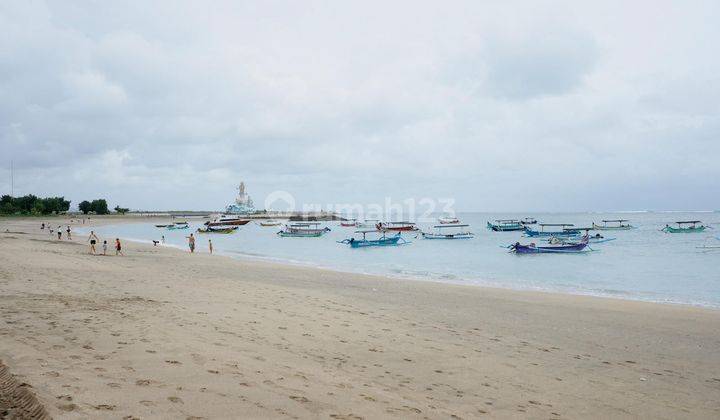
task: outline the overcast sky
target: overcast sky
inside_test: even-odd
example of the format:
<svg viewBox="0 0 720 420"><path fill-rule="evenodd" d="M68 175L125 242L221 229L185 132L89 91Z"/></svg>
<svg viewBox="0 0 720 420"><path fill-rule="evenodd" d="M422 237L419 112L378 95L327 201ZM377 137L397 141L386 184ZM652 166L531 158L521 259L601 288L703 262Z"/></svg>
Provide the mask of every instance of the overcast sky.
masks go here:
<svg viewBox="0 0 720 420"><path fill-rule="evenodd" d="M299 203L382 203L387 196L398 202L409 199L454 197L457 210L547 210L720 209L720 1L521 2L501 1L368 2L236 1L222 2L140 1L136 2L11 0L0 2L0 193L10 193L9 160L15 160L15 194L64 195L75 202L99 197L135 209L220 209L234 197L236 184L244 179L257 204L275 189L289 191Z"/></svg>

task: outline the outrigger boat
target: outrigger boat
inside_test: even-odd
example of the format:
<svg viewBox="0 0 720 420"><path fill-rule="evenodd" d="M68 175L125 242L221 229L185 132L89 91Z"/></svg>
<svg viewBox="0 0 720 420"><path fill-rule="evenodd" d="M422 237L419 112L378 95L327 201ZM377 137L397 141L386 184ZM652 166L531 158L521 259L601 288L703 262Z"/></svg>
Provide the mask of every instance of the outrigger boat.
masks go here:
<svg viewBox="0 0 720 420"><path fill-rule="evenodd" d="M588 231L593 229L591 228L580 228L577 230L584 230L585 234L580 238L581 241L586 240L588 243L597 244L613 241L617 238L606 238L598 233L594 235L590 235ZM543 240L551 244L564 244L571 243L573 238L577 237L560 237L552 236Z"/></svg>
<svg viewBox="0 0 720 420"><path fill-rule="evenodd" d="M188 229L189 227L188 223L186 222L176 222L175 224L171 225L167 225L166 229L171 230Z"/></svg>
<svg viewBox="0 0 720 420"><path fill-rule="evenodd" d="M379 221L378 219L365 219L364 221L356 223L356 227L364 229L368 229L375 228Z"/></svg>
<svg viewBox="0 0 720 420"><path fill-rule="evenodd" d="M236 226L229 227L223 228L215 228L207 226L207 227L203 228L199 228L197 229L197 233L207 233L230 234L235 232L240 227Z"/></svg>
<svg viewBox="0 0 720 420"><path fill-rule="evenodd" d="M511 219L500 219L495 221L495 223L487 222L487 228L493 231L499 232L512 231L520 231L526 229L523 225L519 220Z"/></svg>
<svg viewBox="0 0 720 420"><path fill-rule="evenodd" d="M688 233L703 232L706 228L701 221L681 221L675 222L678 226L677 228L667 225L661 230L667 233Z"/></svg>
<svg viewBox="0 0 720 420"><path fill-rule="evenodd" d="M474 234L466 229L462 229L470 226L466 224L447 224L443 225L437 225L433 227L437 230L434 232L422 232L423 239L469 239L474 237ZM459 229L459 231L445 231L444 229L453 229Z"/></svg>
<svg viewBox="0 0 720 420"><path fill-rule="evenodd" d="M393 231L397 232L410 231L417 231L419 230L415 224L411 222L380 222L375 225L375 228L380 231Z"/></svg>
<svg viewBox="0 0 720 420"><path fill-rule="evenodd" d="M585 239L578 242L568 242L554 245L552 244L545 246L539 246L534 243L532 243L525 245L518 242L508 247L511 253L519 254L555 253L581 253L593 250L588 248L588 243Z"/></svg>
<svg viewBox="0 0 720 420"><path fill-rule="evenodd" d="M573 228L574 224L539 224L541 230L534 230L524 226L525 235L529 237L536 237L547 236L564 237L577 236L581 233L580 229ZM560 227L563 229L560 231L545 231L545 227Z"/></svg>
<svg viewBox="0 0 720 420"><path fill-rule="evenodd" d="M356 227L358 223L357 223L356 219L351 219L349 220L345 220L340 222L340 225L343 227Z"/></svg>
<svg viewBox="0 0 720 420"><path fill-rule="evenodd" d="M264 227L279 226L283 223L281 222L276 220L270 219L268 220L267 220L260 222L260 225Z"/></svg>
<svg viewBox="0 0 720 420"><path fill-rule="evenodd" d="M459 224L460 222L458 218L450 216L443 216L438 218L438 222L441 224Z"/></svg>
<svg viewBox="0 0 720 420"><path fill-rule="evenodd" d="M596 230L629 230L635 228L629 224L624 224L624 222L630 221L626 219L617 219L615 220L602 220L603 225L598 225L593 222L592 227Z"/></svg>
<svg viewBox="0 0 720 420"><path fill-rule="evenodd" d="M521 224L524 225L530 225L537 224L537 220L533 218L527 217L520 221Z"/></svg>
<svg viewBox="0 0 720 420"><path fill-rule="evenodd" d="M378 234L378 230L359 230L354 233L358 233L362 234L362 239L355 239L354 237L340 241L337 243L348 244L352 248L370 247L379 246L393 246L405 244L409 244L409 242L402 238L400 231L391 237L386 236L386 231L381 231L379 239L367 239L366 236L369 233L374 234Z"/></svg>
<svg viewBox="0 0 720 420"><path fill-rule="evenodd" d="M287 225L281 230L277 234L282 237L319 237L330 231L329 227L319 228L320 223L312 222L307 223L298 223Z"/></svg>
<svg viewBox="0 0 720 420"><path fill-rule="evenodd" d="M210 221L205 222L205 225L211 227L243 226L251 221L248 219L243 219L238 216L232 215L222 215Z"/></svg>
<svg viewBox="0 0 720 420"><path fill-rule="evenodd" d="M166 228L170 226L173 226L173 224L156 224L155 227L160 228Z"/></svg>

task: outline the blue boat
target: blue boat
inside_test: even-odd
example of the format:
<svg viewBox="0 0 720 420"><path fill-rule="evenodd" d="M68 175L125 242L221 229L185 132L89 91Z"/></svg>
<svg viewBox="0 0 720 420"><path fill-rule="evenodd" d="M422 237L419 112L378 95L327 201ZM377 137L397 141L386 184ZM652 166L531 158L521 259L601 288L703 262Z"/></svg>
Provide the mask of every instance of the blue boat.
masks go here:
<svg viewBox="0 0 720 420"><path fill-rule="evenodd" d="M360 230L355 232L362 234L362 239L355 239L354 237L340 241L337 243L348 244L352 248L372 247L381 246L394 246L411 243L403 239L400 232L392 236L388 237L385 231L380 232L381 236L377 239L367 239L366 237L367 233L376 234L380 233L376 230Z"/></svg>
<svg viewBox="0 0 720 420"><path fill-rule="evenodd" d="M581 234L581 229L573 228L574 224L539 224L540 230L534 230L528 227L524 227L525 235L529 237L547 237L551 236L560 237L566 237L577 236ZM563 230L555 231L546 231L544 227L561 227Z"/></svg>
<svg viewBox="0 0 720 420"><path fill-rule="evenodd" d="M511 219L500 219L495 221L494 223L487 222L487 229L498 232L513 231L520 231L525 229L525 227L519 220Z"/></svg>

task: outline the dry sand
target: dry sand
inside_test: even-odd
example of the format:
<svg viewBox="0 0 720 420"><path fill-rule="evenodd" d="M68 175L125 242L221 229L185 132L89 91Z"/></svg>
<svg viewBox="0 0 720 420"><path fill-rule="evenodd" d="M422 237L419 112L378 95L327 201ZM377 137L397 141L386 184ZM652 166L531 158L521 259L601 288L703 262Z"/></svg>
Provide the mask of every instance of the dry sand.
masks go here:
<svg viewBox="0 0 720 420"><path fill-rule="evenodd" d="M388 279L182 252L174 249L125 243L126 257L88 256L85 237L59 242L39 232L39 220L0 219L0 233L0 242L0 358L14 374L16 383L26 383L51 415L57 418L512 418L720 418L720 311L689 307Z"/></svg>

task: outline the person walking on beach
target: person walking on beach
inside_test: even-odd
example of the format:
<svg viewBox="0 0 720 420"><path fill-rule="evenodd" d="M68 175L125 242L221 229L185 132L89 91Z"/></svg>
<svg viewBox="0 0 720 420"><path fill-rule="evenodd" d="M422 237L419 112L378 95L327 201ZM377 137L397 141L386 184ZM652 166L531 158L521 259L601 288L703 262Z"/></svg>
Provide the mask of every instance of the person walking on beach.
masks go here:
<svg viewBox="0 0 720 420"><path fill-rule="evenodd" d="M71 240L71 229L69 225L68 225L66 230L67 234L67 239L70 240Z"/></svg>
<svg viewBox="0 0 720 420"><path fill-rule="evenodd" d="M102 250L102 255L108 255L106 254L107 250L107 240L105 240L103 241Z"/></svg>
<svg viewBox="0 0 720 420"><path fill-rule="evenodd" d="M41 226L41 230L44 230L45 228L45 223L42 223Z"/></svg>
<svg viewBox="0 0 720 420"><path fill-rule="evenodd" d="M165 238L163 234L161 237L161 243L164 244L165 242Z"/></svg>
<svg viewBox="0 0 720 420"><path fill-rule="evenodd" d="M194 253L195 245L195 238L193 234L191 233L189 237L186 238L188 238L188 242L189 248L191 253Z"/></svg>
<svg viewBox="0 0 720 420"><path fill-rule="evenodd" d="M115 249L116 247L116 256L119 255L124 256L124 254L122 252L121 242L120 242L119 238L116 238Z"/></svg>
<svg viewBox="0 0 720 420"><path fill-rule="evenodd" d="M213 254L213 245L211 239L208 240L209 246L209 253L212 254Z"/></svg>
<svg viewBox="0 0 720 420"><path fill-rule="evenodd" d="M62 230L61 226L58 226L57 232L58 240L61 240L62 238Z"/></svg>
<svg viewBox="0 0 720 420"><path fill-rule="evenodd" d="M89 236L90 250L90 254L91 254L95 255L96 251L95 245L99 239L98 238L95 234L92 230Z"/></svg>

